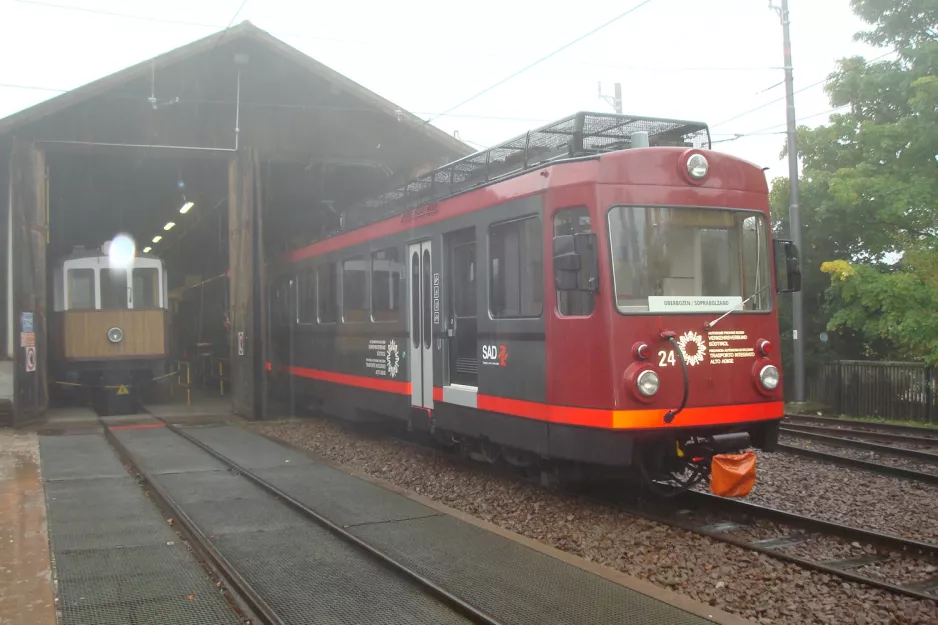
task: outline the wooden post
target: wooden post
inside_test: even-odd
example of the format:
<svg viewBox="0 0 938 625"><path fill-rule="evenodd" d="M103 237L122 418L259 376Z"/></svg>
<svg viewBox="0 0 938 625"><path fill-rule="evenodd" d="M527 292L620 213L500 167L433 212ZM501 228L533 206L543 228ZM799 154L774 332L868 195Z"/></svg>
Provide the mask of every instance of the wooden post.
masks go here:
<svg viewBox="0 0 938 625"><path fill-rule="evenodd" d="M14 425L22 425L43 416L48 403L48 349L46 319L46 279L47 195L45 155L34 143L21 141L14 137L12 144L10 171L10 189L12 220L13 260L14 393L13 418Z"/></svg>
<svg viewBox="0 0 938 625"><path fill-rule="evenodd" d="M256 276L258 263L256 257L256 208L259 162L256 149L245 148L234 154L229 162L229 191L228 195L230 291L230 360L229 377L233 409L236 414L249 418L257 418L257 368L262 364L258 361L262 356L256 348L263 335L257 331L257 317Z"/></svg>

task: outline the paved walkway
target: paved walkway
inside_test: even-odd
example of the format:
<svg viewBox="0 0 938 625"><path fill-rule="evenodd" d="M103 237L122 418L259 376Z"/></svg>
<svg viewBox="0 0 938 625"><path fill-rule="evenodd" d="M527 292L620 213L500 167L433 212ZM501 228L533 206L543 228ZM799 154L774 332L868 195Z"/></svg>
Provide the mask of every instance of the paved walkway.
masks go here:
<svg viewBox="0 0 938 625"><path fill-rule="evenodd" d="M10 430L0 429L0 625L56 625L43 486L40 476L38 439L35 434L18 433Z"/></svg>

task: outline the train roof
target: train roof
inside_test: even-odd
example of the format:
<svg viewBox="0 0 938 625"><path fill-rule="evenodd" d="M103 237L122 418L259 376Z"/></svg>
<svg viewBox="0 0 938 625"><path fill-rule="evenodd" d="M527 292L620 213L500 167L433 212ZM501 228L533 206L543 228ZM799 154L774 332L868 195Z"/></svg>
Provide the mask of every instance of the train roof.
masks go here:
<svg viewBox="0 0 938 625"><path fill-rule="evenodd" d="M67 255L63 256L58 259L59 264L73 260L104 257L105 259L109 255L100 249L88 249L80 246L75 248ZM162 262L162 259L158 256L140 252L136 252L134 257L155 260Z"/></svg>
<svg viewBox="0 0 938 625"><path fill-rule="evenodd" d="M647 144L644 140L640 145L711 148L708 124L694 121L588 112L579 112L572 115L435 169L396 189L351 207L348 211L344 230L352 229L402 213L407 210L436 201L557 161L629 149L636 133L647 133Z"/></svg>

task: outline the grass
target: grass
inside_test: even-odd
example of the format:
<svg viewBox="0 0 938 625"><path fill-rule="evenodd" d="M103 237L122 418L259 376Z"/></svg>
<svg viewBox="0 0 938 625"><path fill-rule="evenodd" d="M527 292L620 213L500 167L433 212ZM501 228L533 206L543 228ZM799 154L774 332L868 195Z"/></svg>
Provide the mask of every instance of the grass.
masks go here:
<svg viewBox="0 0 938 625"><path fill-rule="evenodd" d="M804 405L797 406L791 405L786 405L786 414L808 417L814 417L821 416L826 418L858 421L867 422L873 424L891 424L927 428L938 430L938 423L931 423L922 421L903 419L890 419L881 417L859 416L839 414L831 414L819 409L815 410ZM818 412L822 413L820 416Z"/></svg>

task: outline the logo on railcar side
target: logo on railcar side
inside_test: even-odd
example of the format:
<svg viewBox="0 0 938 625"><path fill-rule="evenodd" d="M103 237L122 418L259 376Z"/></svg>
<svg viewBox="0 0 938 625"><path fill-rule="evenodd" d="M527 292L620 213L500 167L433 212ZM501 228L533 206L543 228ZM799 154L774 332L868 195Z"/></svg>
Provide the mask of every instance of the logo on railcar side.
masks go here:
<svg viewBox="0 0 938 625"><path fill-rule="evenodd" d="M395 340L392 339L387 347L386 354L387 371L391 378L395 378L399 371L400 357L398 346Z"/></svg>
<svg viewBox="0 0 938 625"><path fill-rule="evenodd" d="M507 350L505 345L482 345L482 365L506 366L507 356Z"/></svg>

